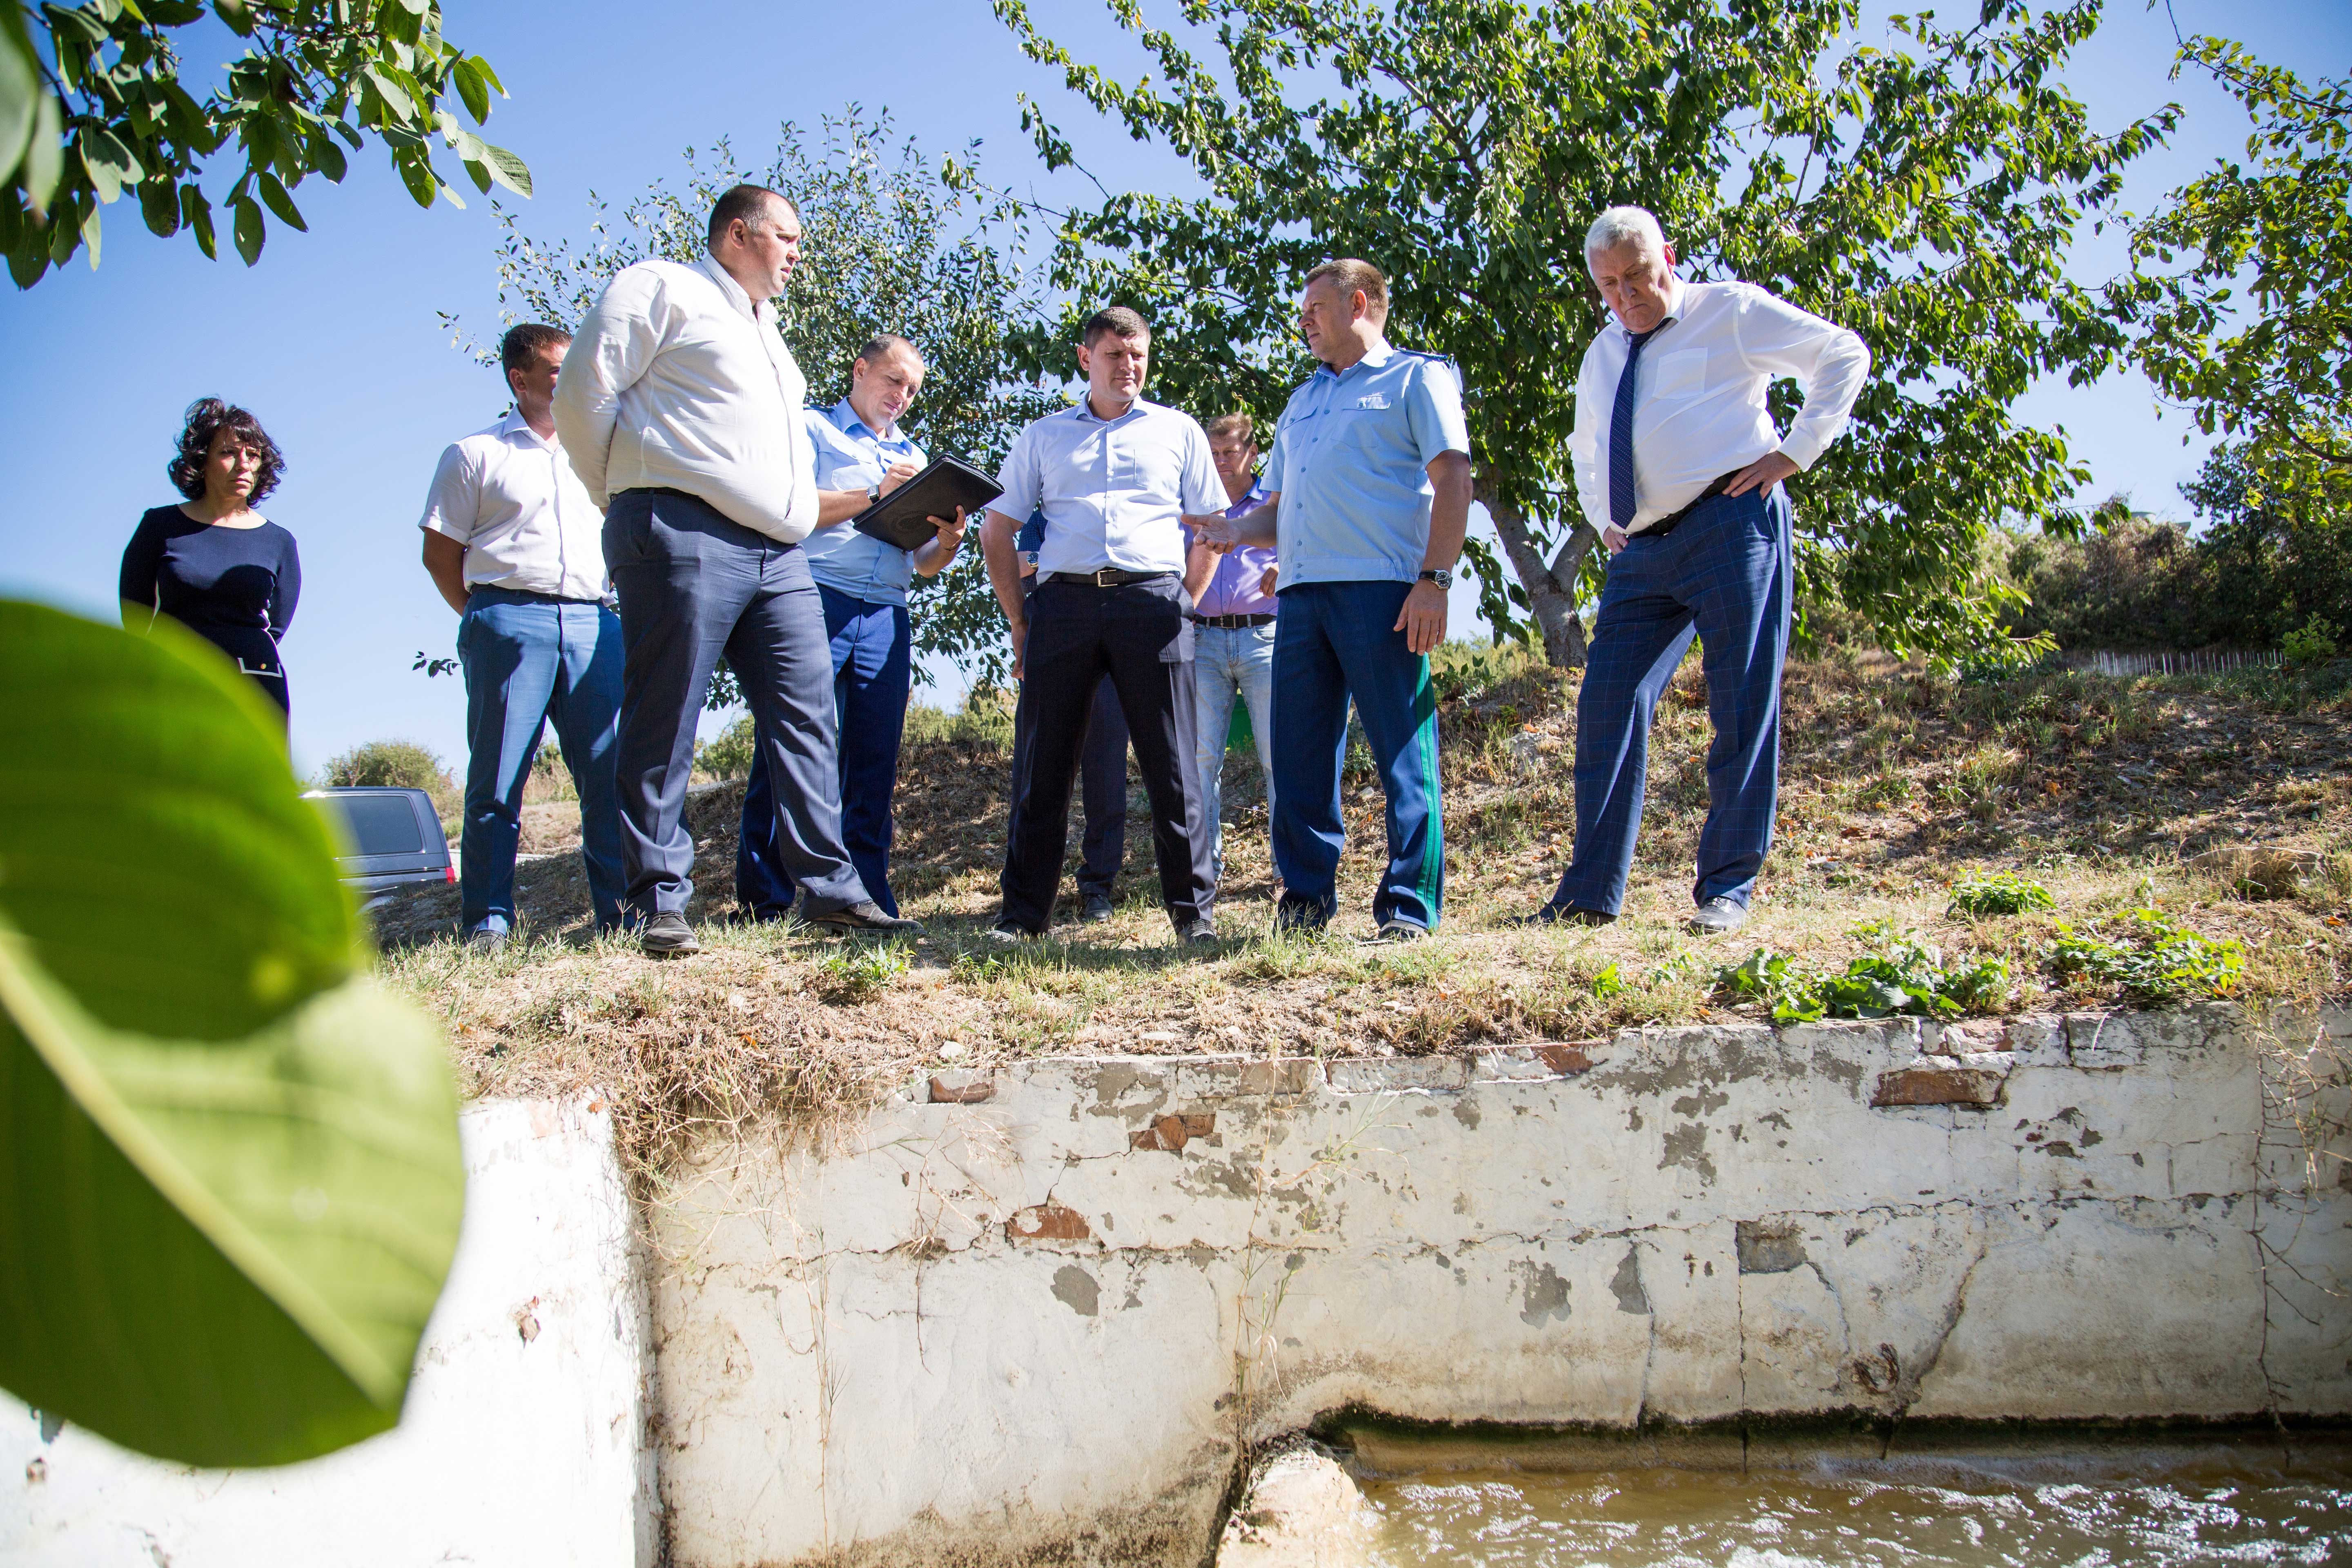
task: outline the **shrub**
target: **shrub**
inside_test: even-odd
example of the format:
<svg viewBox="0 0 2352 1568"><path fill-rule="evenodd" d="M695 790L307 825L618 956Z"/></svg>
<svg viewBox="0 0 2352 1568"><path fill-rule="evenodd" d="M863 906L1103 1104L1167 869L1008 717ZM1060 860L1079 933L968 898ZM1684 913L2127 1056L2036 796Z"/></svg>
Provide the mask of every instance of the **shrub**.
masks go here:
<svg viewBox="0 0 2352 1568"><path fill-rule="evenodd" d="M1910 1014L1939 1018L1998 1005L2010 991L2007 967L1999 958L1985 956L1973 963L1945 967L1939 950L1910 932L1896 933L1882 921L1859 925L1854 931L1872 949L1836 973L1824 974L1806 969L1786 955L1759 947L1742 964L1717 969L1715 988L1739 999L1764 1002L1777 1023L1808 1022L1824 1018L1876 1018Z"/></svg>
<svg viewBox="0 0 2352 1568"><path fill-rule="evenodd" d="M754 754L754 720L745 713L718 735L697 745L694 761L694 770L717 779L748 778Z"/></svg>
<svg viewBox="0 0 2352 1568"><path fill-rule="evenodd" d="M2286 663L2299 668L2321 664L2336 658L2337 627L2315 612L2302 627L2287 630L2282 640L2282 651Z"/></svg>
<svg viewBox="0 0 2352 1568"><path fill-rule="evenodd" d="M440 816L449 816L462 805L462 790L436 755L420 744L408 741L389 740L366 742L331 760L321 772L320 783L332 787L393 787L423 789L430 795Z"/></svg>
<svg viewBox="0 0 2352 1568"><path fill-rule="evenodd" d="M2016 873L2003 871L1964 875L1954 885L1949 912L1955 915L1979 916L2013 916L2030 911L2055 909L2055 900L2043 886Z"/></svg>
<svg viewBox="0 0 2352 1568"><path fill-rule="evenodd" d="M897 943L862 945L829 955L814 965L815 988L825 1000L839 1005L864 1002L883 990L907 971L910 964L905 947Z"/></svg>

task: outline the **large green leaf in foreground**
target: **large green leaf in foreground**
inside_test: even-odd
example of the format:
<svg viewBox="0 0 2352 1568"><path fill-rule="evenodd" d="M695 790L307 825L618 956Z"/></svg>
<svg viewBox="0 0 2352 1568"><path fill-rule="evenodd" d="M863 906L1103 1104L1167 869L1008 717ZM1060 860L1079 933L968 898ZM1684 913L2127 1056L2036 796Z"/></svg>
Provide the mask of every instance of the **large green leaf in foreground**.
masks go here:
<svg viewBox="0 0 2352 1568"><path fill-rule="evenodd" d="M0 1386L129 1447L185 1462L215 1466L283 1462L325 1452L396 1423L414 1353L453 1254L464 1196L454 1089L436 1027L362 974L360 932L324 822L298 795L273 711L227 661L168 624L142 637L32 605L0 604Z"/></svg>

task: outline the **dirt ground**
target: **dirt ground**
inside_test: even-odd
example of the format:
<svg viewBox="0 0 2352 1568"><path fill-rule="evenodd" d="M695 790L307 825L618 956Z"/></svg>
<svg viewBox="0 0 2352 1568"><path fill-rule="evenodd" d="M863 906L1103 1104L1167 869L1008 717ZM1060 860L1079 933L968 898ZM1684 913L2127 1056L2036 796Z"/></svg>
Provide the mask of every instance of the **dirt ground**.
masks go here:
<svg viewBox="0 0 2352 1568"><path fill-rule="evenodd" d="M1758 1016L1717 975L1759 947L1832 970L1897 931L1934 946L1950 962L2000 958L2007 984L1969 1005L1975 1014L2141 1003L2129 987L2053 963L2054 940L2120 929L2141 906L2244 952L2235 996L2309 1001L2347 989L2352 863L2352 668L2124 679L2052 670L1965 682L1868 653L1791 666L1786 686L1780 827L1748 927L1730 939L1697 939L1680 928L1706 797L1704 687L1687 666L1662 704L1651 753L1650 800L1624 919L1603 929L1514 929L1547 896L1572 844L1575 677L1517 651L1455 647L1438 665L1448 868L1444 926L1422 943L1374 943L1368 905L1383 841L1380 792L1360 747L1349 754L1340 919L1322 940L1275 939L1264 791L1245 746L1229 759L1220 946L1181 950L1158 904L1140 789L1133 789L1118 916L1008 950L984 941L1003 849L1010 722L1001 705L911 714L900 779L894 879L902 908L926 923L920 941L877 947L730 918L740 782L698 786L688 804L702 955L665 963L592 935L571 803L535 805L517 885L526 940L488 959L455 944L456 889L430 889L387 910L380 924L388 976L447 1020L472 1089L620 1086L667 1098L665 1128L829 1103L914 1068L1056 1052L1424 1053L1486 1040L1588 1038L1627 1025ZM1983 868L2018 871L2049 890L2056 908L1991 919L1950 912L1953 880ZM2195 862L2216 847L2292 853L2290 873L2255 881Z"/></svg>

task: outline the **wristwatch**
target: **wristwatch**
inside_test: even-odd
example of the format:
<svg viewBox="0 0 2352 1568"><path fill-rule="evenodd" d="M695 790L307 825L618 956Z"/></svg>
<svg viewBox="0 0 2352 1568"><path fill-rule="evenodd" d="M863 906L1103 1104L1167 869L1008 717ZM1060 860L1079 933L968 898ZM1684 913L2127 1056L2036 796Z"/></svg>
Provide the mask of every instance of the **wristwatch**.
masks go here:
<svg viewBox="0 0 2352 1568"><path fill-rule="evenodd" d="M877 503L881 498L881 491L878 482L868 485L866 489L866 499L869 507Z"/></svg>
<svg viewBox="0 0 2352 1568"><path fill-rule="evenodd" d="M1419 574L1420 580L1432 582L1443 591L1450 591L1453 582L1453 571L1447 568L1423 569Z"/></svg>

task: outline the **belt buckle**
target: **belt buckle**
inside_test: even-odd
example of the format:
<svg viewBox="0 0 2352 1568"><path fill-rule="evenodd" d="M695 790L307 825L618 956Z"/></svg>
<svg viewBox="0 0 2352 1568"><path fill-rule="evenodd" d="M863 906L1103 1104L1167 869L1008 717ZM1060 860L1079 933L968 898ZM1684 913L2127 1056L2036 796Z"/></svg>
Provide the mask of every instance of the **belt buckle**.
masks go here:
<svg viewBox="0 0 2352 1568"><path fill-rule="evenodd" d="M1098 588L1107 588L1118 585L1115 579L1118 569L1112 567L1097 568L1091 575L1092 584Z"/></svg>

